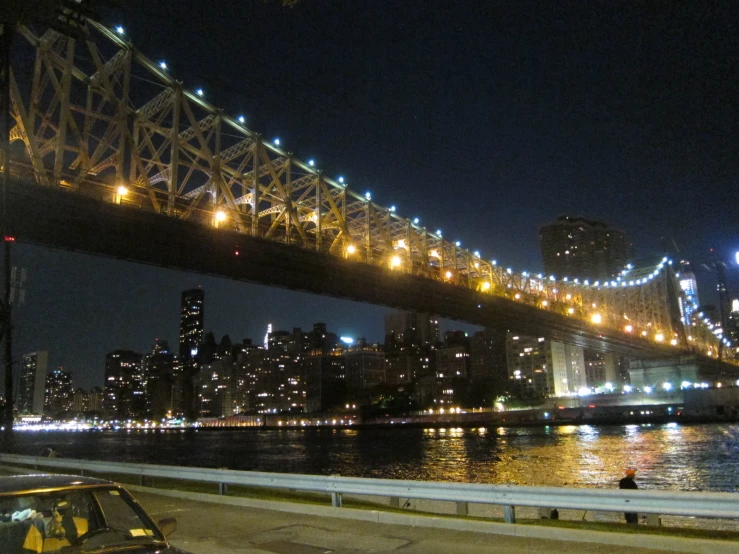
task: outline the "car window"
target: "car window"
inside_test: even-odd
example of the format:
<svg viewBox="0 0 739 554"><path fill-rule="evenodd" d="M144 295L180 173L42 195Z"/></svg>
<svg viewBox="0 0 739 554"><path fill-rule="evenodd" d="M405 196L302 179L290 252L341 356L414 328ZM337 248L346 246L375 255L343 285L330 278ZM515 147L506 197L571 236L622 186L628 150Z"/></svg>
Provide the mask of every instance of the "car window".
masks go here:
<svg viewBox="0 0 739 554"><path fill-rule="evenodd" d="M128 532L133 536L155 536L154 528L141 519L132 506L128 503L117 489L106 489L108 490L95 491L95 495L101 507L105 521L107 527L114 529Z"/></svg>

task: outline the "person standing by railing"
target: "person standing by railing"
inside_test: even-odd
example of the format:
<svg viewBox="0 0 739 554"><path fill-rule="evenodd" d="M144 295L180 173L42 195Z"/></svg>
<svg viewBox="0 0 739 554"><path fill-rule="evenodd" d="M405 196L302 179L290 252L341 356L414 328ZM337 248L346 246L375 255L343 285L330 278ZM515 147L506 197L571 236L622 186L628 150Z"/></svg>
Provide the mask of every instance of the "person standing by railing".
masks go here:
<svg viewBox="0 0 739 554"><path fill-rule="evenodd" d="M639 488L635 482L634 478L636 474L636 469L630 468L625 471L625 476L619 482L619 489L625 489L636 490ZM624 513L625 519L628 524L638 524L638 513L633 513L628 512Z"/></svg>

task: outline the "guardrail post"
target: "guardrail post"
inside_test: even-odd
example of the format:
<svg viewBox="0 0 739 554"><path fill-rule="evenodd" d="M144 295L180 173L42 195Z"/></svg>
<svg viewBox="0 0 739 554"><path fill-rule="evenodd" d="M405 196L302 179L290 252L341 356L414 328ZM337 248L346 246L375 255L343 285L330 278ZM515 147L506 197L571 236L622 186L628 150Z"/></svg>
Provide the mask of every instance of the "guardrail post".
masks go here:
<svg viewBox="0 0 739 554"><path fill-rule="evenodd" d="M333 492L335 493L331 493L332 503L332 507L334 507L338 508L342 507L342 493L337 493Z"/></svg>
<svg viewBox="0 0 739 554"><path fill-rule="evenodd" d="M400 498L396 497L390 497L389 506L395 508L399 508L400 506Z"/></svg>
<svg viewBox="0 0 739 554"><path fill-rule="evenodd" d="M650 526L654 526L661 527L661 519L660 515L656 514L653 514L649 513L651 514L646 514L646 524Z"/></svg>
<svg viewBox="0 0 739 554"><path fill-rule="evenodd" d="M143 487L148 486L146 476L142 475L139 475L139 485Z"/></svg>
<svg viewBox="0 0 739 554"><path fill-rule="evenodd" d="M456 511L457 515L463 516L467 516L468 514L468 503L466 502L457 502L456 505Z"/></svg>
<svg viewBox="0 0 739 554"><path fill-rule="evenodd" d="M515 510L515 506L506 505L504 508L504 519L505 523L509 523L513 524L516 523Z"/></svg>
<svg viewBox="0 0 739 554"><path fill-rule="evenodd" d="M227 495L228 493L228 484L226 483L219 482L218 485L219 491L219 495Z"/></svg>

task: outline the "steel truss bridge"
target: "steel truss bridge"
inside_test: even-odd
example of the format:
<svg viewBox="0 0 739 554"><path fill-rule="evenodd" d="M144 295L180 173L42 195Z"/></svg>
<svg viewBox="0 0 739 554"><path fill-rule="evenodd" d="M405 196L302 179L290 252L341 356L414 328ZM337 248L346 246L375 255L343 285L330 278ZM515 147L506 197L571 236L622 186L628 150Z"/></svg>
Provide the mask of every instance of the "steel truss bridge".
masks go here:
<svg viewBox="0 0 739 554"><path fill-rule="evenodd" d="M703 356L718 357L722 340L715 325L701 319L683 325L679 305L682 293L669 259L658 260L648 267L627 269L616 279L599 283L511 271L452 242L347 187L342 178L333 179L246 127L242 118L231 117L205 100L202 90L190 90L172 76L163 62L156 63L137 50L122 33L88 19L86 40L76 40L49 29L39 35L23 25L17 31L10 72L11 158L6 207L17 239L45 244L415 310L489 326L498 325L575 344L634 355L672 355L690 352Z"/></svg>

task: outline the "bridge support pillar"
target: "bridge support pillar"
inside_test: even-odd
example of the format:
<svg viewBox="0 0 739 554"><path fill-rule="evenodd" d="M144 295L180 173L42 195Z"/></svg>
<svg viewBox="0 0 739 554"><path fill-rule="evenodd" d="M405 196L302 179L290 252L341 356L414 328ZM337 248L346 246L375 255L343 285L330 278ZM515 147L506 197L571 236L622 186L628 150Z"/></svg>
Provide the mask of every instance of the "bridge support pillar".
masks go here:
<svg viewBox="0 0 739 554"><path fill-rule="evenodd" d="M605 381L609 383L615 384L619 382L618 377L619 377L618 368L618 357L615 353L609 352L604 353L605 375Z"/></svg>
<svg viewBox="0 0 739 554"><path fill-rule="evenodd" d="M509 523L513 524L516 523L515 506L504 506L504 519L505 523Z"/></svg>

